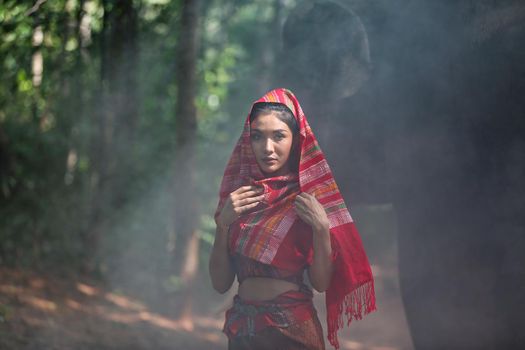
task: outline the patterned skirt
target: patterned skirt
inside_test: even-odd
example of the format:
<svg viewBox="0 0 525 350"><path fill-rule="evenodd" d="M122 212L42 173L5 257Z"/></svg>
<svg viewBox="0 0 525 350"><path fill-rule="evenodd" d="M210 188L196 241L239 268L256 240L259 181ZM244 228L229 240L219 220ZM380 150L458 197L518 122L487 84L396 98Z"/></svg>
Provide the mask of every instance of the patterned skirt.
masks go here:
<svg viewBox="0 0 525 350"><path fill-rule="evenodd" d="M245 300L238 295L234 296L234 304L226 313L226 319L223 330L228 337L228 349L233 350L247 349L262 350L292 350L296 349L325 350L322 327L312 302L312 291L304 285L299 291L287 291L270 300L261 301Z"/></svg>

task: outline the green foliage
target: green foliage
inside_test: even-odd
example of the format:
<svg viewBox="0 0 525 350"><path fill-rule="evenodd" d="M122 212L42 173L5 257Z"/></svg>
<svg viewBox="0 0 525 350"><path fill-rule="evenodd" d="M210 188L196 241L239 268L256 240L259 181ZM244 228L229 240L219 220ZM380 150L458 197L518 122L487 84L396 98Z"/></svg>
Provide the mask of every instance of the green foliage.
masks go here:
<svg viewBox="0 0 525 350"><path fill-rule="evenodd" d="M134 269L170 271L170 245L172 226L173 183L180 171L174 162L175 150L176 104L187 101L175 101L179 87L175 70L181 10L180 1L148 0L133 2L138 18L138 50L129 54L137 57L137 70L125 74L135 74L137 83L137 99L132 101L138 112L136 123L130 126L133 137L126 147L127 170L120 182L125 191L120 201L100 199L105 181L102 164L109 155L101 153L112 123L100 123L106 116L103 101L105 82L101 80L104 64L104 44L108 34L105 30L103 2L99 0L81 2L73 0L46 1L34 8L35 2L7 0L0 4L0 188L0 264L78 268L93 258L103 273L124 276ZM197 67L198 85L196 100L198 111L197 167L198 199L201 210L201 260L205 261L214 237L213 212L217 203L219 182L233 145L237 139L251 101L266 88L257 83L273 74L272 67L261 64L265 53L275 50L274 7L278 2L269 0L254 2L215 0L202 3ZM96 256L87 256L90 230L99 229L106 234L98 238ZM35 65L42 57L42 83L35 81ZM94 207L101 202L104 209L94 216ZM294 3L288 0L282 10L283 15ZM170 280L167 288L178 289L176 280ZM105 11L111 11L115 2L109 1ZM39 29L44 36L38 41Z"/></svg>

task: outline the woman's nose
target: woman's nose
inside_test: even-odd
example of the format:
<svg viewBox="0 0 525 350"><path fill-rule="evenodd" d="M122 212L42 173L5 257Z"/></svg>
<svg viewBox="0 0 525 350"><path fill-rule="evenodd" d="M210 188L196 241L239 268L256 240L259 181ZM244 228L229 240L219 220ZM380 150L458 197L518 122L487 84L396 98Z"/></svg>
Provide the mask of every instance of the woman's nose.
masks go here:
<svg viewBox="0 0 525 350"><path fill-rule="evenodd" d="M267 139L264 146L264 150L266 154L270 154L273 153L274 149L272 140L271 139Z"/></svg>

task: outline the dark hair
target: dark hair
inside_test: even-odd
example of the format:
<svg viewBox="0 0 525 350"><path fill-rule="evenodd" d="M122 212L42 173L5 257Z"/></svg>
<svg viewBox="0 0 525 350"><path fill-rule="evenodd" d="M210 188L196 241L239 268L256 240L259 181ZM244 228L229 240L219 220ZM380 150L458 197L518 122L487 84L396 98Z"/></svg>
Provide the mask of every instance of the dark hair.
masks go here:
<svg viewBox="0 0 525 350"><path fill-rule="evenodd" d="M258 102L254 104L250 113L250 124L258 116L264 114L268 114L274 112L276 112L277 117L289 127L294 137L299 133L299 127L295 118L291 110L285 105L281 103L273 102Z"/></svg>

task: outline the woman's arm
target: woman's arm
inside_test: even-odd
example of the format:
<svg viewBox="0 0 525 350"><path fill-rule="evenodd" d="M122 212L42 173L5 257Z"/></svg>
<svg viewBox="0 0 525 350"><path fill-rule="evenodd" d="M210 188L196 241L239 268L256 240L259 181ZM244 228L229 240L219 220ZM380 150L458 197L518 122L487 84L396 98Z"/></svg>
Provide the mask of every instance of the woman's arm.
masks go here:
<svg viewBox="0 0 525 350"><path fill-rule="evenodd" d="M314 254L312 263L308 270L309 279L312 285L317 291L322 292L326 291L331 281L333 265L331 257L332 251L330 236L328 227L324 228L313 228L313 248Z"/></svg>
<svg viewBox="0 0 525 350"><path fill-rule="evenodd" d="M228 252L228 234L229 226L242 214L258 205L260 201L264 198L263 189L255 186L242 186L230 194L227 198L222 209L216 219L217 228L213 247L209 262L209 272L212 282L213 287L221 294L230 289L235 277L235 272L231 264Z"/></svg>
<svg viewBox="0 0 525 350"><path fill-rule="evenodd" d="M296 196L295 207L298 216L311 226L313 230L313 246L314 254L313 261L308 271L311 284L317 291L322 292L326 291L330 283L332 275L332 251L328 218L324 208L314 196L304 192Z"/></svg>
<svg viewBox="0 0 525 350"><path fill-rule="evenodd" d="M235 273L230 261L228 250L228 227L217 226L214 244L212 250L209 262L209 272L213 287L217 291L222 294L229 290L233 283L235 277Z"/></svg>

